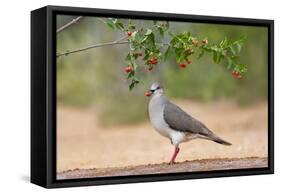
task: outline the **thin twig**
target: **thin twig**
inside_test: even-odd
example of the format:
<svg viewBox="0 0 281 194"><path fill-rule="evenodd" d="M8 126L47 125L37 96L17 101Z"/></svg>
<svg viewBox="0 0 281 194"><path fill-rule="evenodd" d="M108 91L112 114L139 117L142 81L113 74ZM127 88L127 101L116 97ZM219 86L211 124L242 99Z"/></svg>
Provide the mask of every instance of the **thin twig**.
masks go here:
<svg viewBox="0 0 281 194"><path fill-rule="evenodd" d="M62 53L58 53L56 57L65 56L69 55L70 54L79 52L84 51L95 48L99 47L115 45L122 44L128 44L129 42L128 40L124 41L122 41L128 37L126 36L125 36L121 38L111 42L103 43L96 44L81 48L72 50L71 51L67 51Z"/></svg>
<svg viewBox="0 0 281 194"><path fill-rule="evenodd" d="M127 38L127 36L125 36L121 38L111 42L104 43L100 43L92 45L85 47L72 50L63 52L64 53L58 53L56 56L56 57L67 56L67 55L79 52L84 51L95 48L106 46L118 45L122 44L126 44L131 43L127 40L125 41L121 41ZM163 46L170 46L169 43L155 43Z"/></svg>
<svg viewBox="0 0 281 194"><path fill-rule="evenodd" d="M62 26L56 30L56 33L58 33L64 30L72 25L77 23L79 20L83 18L83 16L80 16L74 19L68 23Z"/></svg>

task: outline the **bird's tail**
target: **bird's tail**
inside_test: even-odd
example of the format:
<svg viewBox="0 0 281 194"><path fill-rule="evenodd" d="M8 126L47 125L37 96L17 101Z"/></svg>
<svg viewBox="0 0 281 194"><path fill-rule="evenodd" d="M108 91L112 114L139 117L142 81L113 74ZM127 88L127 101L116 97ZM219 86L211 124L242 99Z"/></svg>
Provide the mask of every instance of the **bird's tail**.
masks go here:
<svg viewBox="0 0 281 194"><path fill-rule="evenodd" d="M232 144L228 142L217 136L213 136L212 139L214 142L225 145L229 146L232 145Z"/></svg>

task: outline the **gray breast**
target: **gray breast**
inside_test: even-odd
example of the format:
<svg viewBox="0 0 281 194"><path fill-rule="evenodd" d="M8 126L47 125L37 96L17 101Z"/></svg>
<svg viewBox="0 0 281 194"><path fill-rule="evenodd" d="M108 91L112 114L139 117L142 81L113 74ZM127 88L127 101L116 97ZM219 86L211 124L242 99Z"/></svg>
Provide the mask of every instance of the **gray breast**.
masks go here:
<svg viewBox="0 0 281 194"><path fill-rule="evenodd" d="M156 130L162 135L168 137L170 137L171 132L172 132L168 124L165 122L164 117L164 107L166 102L166 98L162 95L154 95L151 99L149 103L149 116L151 123Z"/></svg>

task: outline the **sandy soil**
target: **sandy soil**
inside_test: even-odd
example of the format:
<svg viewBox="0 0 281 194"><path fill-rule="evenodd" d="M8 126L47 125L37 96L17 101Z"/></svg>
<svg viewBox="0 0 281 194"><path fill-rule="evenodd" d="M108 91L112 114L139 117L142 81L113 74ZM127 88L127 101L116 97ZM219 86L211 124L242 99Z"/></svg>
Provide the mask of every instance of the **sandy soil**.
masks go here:
<svg viewBox="0 0 281 194"><path fill-rule="evenodd" d="M168 162L173 151L173 147L169 140L159 135L148 122L139 125L123 126L118 126L107 128L98 125L96 121L94 109L75 109L59 106L58 111L57 140L57 172L72 170L77 168L82 169L94 169L99 168L135 166L150 164L160 164L164 162ZM263 102L247 108L242 108L231 102L203 103L184 101L175 102L189 113L203 122L218 135L233 144L232 146L225 146L204 140L196 140L186 143L180 145L181 150L176 161L181 162L188 160L230 158L263 157L267 158L267 104Z"/></svg>
<svg viewBox="0 0 281 194"><path fill-rule="evenodd" d="M268 163L267 158L241 158L237 159L208 159L200 160L186 161L170 165L167 163L155 164L151 164L136 166L119 167L115 168L89 169L77 169L65 171L57 174L57 180L64 179L85 178L115 176L142 175L149 174L177 173L184 172L197 172L217 170L241 169L252 168L260 168L267 167Z"/></svg>

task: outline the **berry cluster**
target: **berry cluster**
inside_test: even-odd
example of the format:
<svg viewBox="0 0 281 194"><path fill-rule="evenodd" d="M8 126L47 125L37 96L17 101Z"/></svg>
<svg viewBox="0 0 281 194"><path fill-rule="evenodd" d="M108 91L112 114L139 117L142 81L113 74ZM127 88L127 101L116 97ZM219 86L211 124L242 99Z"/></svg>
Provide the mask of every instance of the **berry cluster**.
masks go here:
<svg viewBox="0 0 281 194"><path fill-rule="evenodd" d="M150 64L154 65L158 64L158 60L157 57L152 57L148 62L148 64Z"/></svg>
<svg viewBox="0 0 281 194"><path fill-rule="evenodd" d="M232 71L232 76L240 80L241 78L242 80L242 75L237 71Z"/></svg>
<svg viewBox="0 0 281 194"><path fill-rule="evenodd" d="M126 66L128 67L124 67L126 68L124 69L126 73L129 73L133 71L132 67L130 66Z"/></svg>
<svg viewBox="0 0 281 194"><path fill-rule="evenodd" d="M191 64L192 63L191 60L187 59L186 63L180 63L179 66L181 68L186 68L186 66Z"/></svg>
<svg viewBox="0 0 281 194"><path fill-rule="evenodd" d="M148 60L147 66L148 64L148 69L146 70L151 71L153 70L153 65L154 65L158 64L158 60L157 57L154 56L152 57Z"/></svg>

